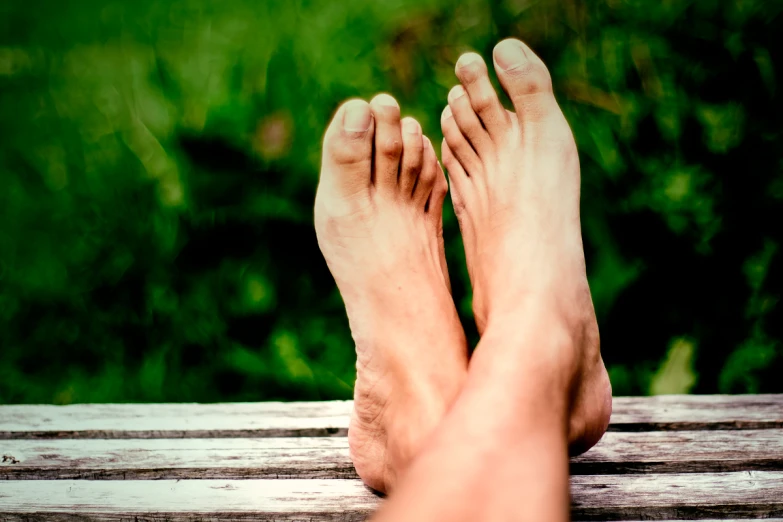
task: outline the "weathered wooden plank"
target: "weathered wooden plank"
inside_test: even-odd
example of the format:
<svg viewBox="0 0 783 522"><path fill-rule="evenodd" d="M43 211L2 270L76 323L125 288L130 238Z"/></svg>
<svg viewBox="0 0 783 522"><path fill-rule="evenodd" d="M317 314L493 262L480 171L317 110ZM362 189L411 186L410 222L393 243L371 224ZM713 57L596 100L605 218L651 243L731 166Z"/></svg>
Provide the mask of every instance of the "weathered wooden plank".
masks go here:
<svg viewBox="0 0 783 522"><path fill-rule="evenodd" d="M326 402L274 403L117 405L107 404L57 406L45 405L0 406L0 439L59 438L205 438L235 437L346 436L352 401L331 401ZM783 428L783 395L715 396L616 397L610 431L713 430Z"/></svg>
<svg viewBox="0 0 783 522"><path fill-rule="evenodd" d="M233 437L286 437L295 436L316 437L346 436L352 401L328 401L288 403L273 402L255 403L196 404L86 404L62 406L42 405L20 405L0 406L0 439L37 438L208 438Z"/></svg>
<svg viewBox="0 0 783 522"><path fill-rule="evenodd" d="M0 464L0 479L164 479L211 478L234 479L259 478L357 478L348 454L347 438L342 437L286 438L70 440L0 440L0 456L6 457ZM742 430L738 431L689 432L607 433L600 443L586 454L571 460L571 474L675 473L759 470L783 470L783 430Z"/></svg>
<svg viewBox="0 0 783 522"><path fill-rule="evenodd" d="M712 518L767 518L783 516L783 472L748 471L728 473L623 475L591 475L575 476L571 478L572 503L572 518L586 521L599 520L697 519Z"/></svg>
<svg viewBox="0 0 783 522"><path fill-rule="evenodd" d="M130 518L144 520L227 520L363 520L378 506L379 498L358 480L227 480L101 481L0 481L0 520L126 520Z"/></svg>
<svg viewBox="0 0 783 522"><path fill-rule="evenodd" d="M667 395L651 397L623 397L615 398L610 430L615 431L702 430L761 429L783 428L783 394L767 394L765 395Z"/></svg>
<svg viewBox="0 0 783 522"><path fill-rule="evenodd" d="M585 454L571 459L571 474L589 475L596 474L657 473L693 473L762 470L783 470L783 430L779 429L764 430L625 432L608 432L598 444Z"/></svg>
<svg viewBox="0 0 783 522"><path fill-rule="evenodd" d="M16 440L0 441L0 455L8 457L0 466L0 480L81 479L99 480L104 479L204 479L291 478L332 479L357 478L348 450L347 437L294 437L287 438L189 439L71 440Z"/></svg>
<svg viewBox="0 0 783 522"><path fill-rule="evenodd" d="M143 519L196 520L208 516L210 520L362 520L376 508L381 499L356 480L250 480L78 481L0 481L0 518L15 520L62 519L116 520L131 517ZM679 474L572 477L572 517L577 520L663 520L721 518L752 518L783 517L783 472L741 472L713 474Z"/></svg>

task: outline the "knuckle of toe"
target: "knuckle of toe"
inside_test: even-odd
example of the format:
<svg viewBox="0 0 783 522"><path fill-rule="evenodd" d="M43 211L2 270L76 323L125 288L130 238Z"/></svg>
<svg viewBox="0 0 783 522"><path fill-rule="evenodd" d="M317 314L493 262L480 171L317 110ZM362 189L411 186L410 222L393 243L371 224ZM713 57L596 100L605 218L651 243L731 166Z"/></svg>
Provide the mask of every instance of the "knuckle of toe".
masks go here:
<svg viewBox="0 0 783 522"><path fill-rule="evenodd" d="M435 185L435 190L441 194L445 195L448 191L448 183L444 175L440 173L437 177Z"/></svg>
<svg viewBox="0 0 783 522"><path fill-rule="evenodd" d="M402 145L401 141L395 138L390 138L383 141L378 145L378 152L383 155L390 158L395 158L399 157L402 151Z"/></svg>
<svg viewBox="0 0 783 522"><path fill-rule="evenodd" d="M341 164L354 164L369 160L370 155L363 144L355 142L341 142L331 147L331 152L334 160Z"/></svg>
<svg viewBox="0 0 783 522"><path fill-rule="evenodd" d="M460 68L458 75L461 81L466 84L472 84L482 78L486 73L486 67L481 63L471 63Z"/></svg>
<svg viewBox="0 0 783 522"><path fill-rule="evenodd" d="M519 78L524 80L524 88L527 93L540 92L540 91L551 90L552 86L551 76L545 65L530 61L522 66L509 72Z"/></svg>
<svg viewBox="0 0 783 522"><path fill-rule="evenodd" d="M414 155L416 156L405 158L407 157L403 157L402 169L406 172L412 173L420 171L423 165L423 161L420 155Z"/></svg>
<svg viewBox="0 0 783 522"><path fill-rule="evenodd" d="M493 105L493 100L491 95L484 94L480 94L471 99L471 104L476 112L485 112L490 109Z"/></svg>

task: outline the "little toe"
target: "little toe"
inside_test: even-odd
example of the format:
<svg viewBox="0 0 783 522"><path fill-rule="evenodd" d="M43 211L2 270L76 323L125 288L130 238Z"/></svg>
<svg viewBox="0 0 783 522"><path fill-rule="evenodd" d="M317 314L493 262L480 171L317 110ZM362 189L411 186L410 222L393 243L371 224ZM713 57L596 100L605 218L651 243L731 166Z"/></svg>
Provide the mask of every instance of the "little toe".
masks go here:
<svg viewBox="0 0 783 522"><path fill-rule="evenodd" d="M469 242L475 240L475 232L470 221L465 219L467 201L472 198L471 194L475 194L475 190L481 186L472 184L471 180L460 163L454 155L445 139L442 145L442 153L443 163L447 170L449 183L451 187L450 193L452 202L456 217L460 223L460 229L463 235L464 240Z"/></svg>
<svg viewBox="0 0 783 522"><path fill-rule="evenodd" d="M437 159L436 155L431 143L429 146L432 151L432 154L435 159L436 170L435 173L435 178L428 208L428 212L432 213L436 217L439 224L442 224L442 207L449 190L449 186L443 169Z"/></svg>
<svg viewBox="0 0 783 522"><path fill-rule="evenodd" d="M376 187L382 191L396 193L400 160L403 148L401 132L400 109L399 105L393 97L387 94L379 94L372 99L370 105L375 121L375 139L374 180Z"/></svg>
<svg viewBox="0 0 783 522"><path fill-rule="evenodd" d="M371 183L372 153L374 122L370 107L365 100L354 99L346 102L339 108L328 128L324 137L321 182L336 188L346 197L361 191L369 189Z"/></svg>
<svg viewBox="0 0 783 522"><path fill-rule="evenodd" d="M480 119L490 136L494 136L506 129L509 122L509 117L488 77L487 67L481 56L475 53L466 53L461 56L457 62L455 69L456 74L462 84L467 91L471 106Z"/></svg>
<svg viewBox="0 0 783 522"><path fill-rule="evenodd" d="M466 94L465 90L460 84L451 89L448 95L448 101L453 117L462 133L470 143L472 147L480 157L484 155L487 150L492 147L492 141L487 131L483 126L472 106L469 98Z"/></svg>
<svg viewBox="0 0 783 522"><path fill-rule="evenodd" d="M516 39L506 39L497 44L494 50L494 59L497 73L501 83L508 94L519 116L524 117L529 114L531 105L540 106L540 97L534 96L540 94L552 95L552 84L549 72L542 60L524 43ZM533 113L540 112L537 108Z"/></svg>
<svg viewBox="0 0 783 522"><path fill-rule="evenodd" d="M443 134L446 142L456 158L470 175L478 175L482 168L482 164L476 152L463 134L453 116L452 110L448 105L444 110L441 116L441 125Z"/></svg>
<svg viewBox="0 0 783 522"><path fill-rule="evenodd" d="M423 140L423 161L419 177L413 192L413 199L418 207L427 210L429 200L436 182L439 168L435 151L429 139L425 136Z"/></svg>
<svg viewBox="0 0 783 522"><path fill-rule="evenodd" d="M400 193L405 197L411 198L419 176L422 170L423 158L423 137L421 127L419 123L413 118L407 117L402 120L402 134L403 148L399 180Z"/></svg>
<svg viewBox="0 0 783 522"><path fill-rule="evenodd" d="M448 173L449 183L453 186L455 190L461 190L469 181L469 177L464 169L454 155L444 137L441 149L443 164Z"/></svg>

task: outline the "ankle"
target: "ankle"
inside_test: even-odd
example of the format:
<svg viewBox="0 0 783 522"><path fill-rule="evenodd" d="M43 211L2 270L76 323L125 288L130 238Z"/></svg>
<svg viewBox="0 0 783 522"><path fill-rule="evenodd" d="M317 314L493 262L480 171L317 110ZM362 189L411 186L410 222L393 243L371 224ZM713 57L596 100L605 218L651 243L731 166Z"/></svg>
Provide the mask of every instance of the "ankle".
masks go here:
<svg viewBox="0 0 783 522"><path fill-rule="evenodd" d="M578 353L584 337L583 331L593 316L591 305L589 312L582 306L566 303L551 293L537 293L524 296L513 305L499 306L487 317L485 335L491 334L495 336L497 341L504 339L503 344L513 346L513 350L521 356L529 356L539 359L555 368L569 366ZM527 348L520 348L523 344Z"/></svg>
<svg viewBox="0 0 783 522"><path fill-rule="evenodd" d="M535 315L531 313L505 318L496 316L488 325L470 363L469 382L477 391L497 396L486 400L498 401L501 406L507 407L512 415L518 416L523 413L516 410L520 407L537 408L542 407L548 412L563 418L567 416L571 391L575 378L578 360L573 338L566 326L557 316Z"/></svg>

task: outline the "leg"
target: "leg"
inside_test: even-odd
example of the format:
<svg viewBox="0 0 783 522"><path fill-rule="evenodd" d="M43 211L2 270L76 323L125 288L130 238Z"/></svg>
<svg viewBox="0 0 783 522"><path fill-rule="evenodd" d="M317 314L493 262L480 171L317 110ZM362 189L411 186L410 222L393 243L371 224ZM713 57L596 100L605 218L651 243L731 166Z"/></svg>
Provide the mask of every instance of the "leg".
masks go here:
<svg viewBox="0 0 783 522"><path fill-rule="evenodd" d="M480 357L477 350L464 391L402 481L399 487L378 513L377 522L401 520L420 521L441 520L458 521L493 520L567 521L569 504L567 443L568 397L567 377L556 360L564 354L548 360L535 357L518 357L513 361ZM479 345L481 353L512 350L533 355L541 349L554 353L565 349L551 334L558 319L537 316L535 308L530 308L529 324L494 324L486 330Z"/></svg>
<svg viewBox="0 0 783 522"><path fill-rule="evenodd" d="M464 239L469 272L474 290L474 311L482 339L474 355L464 390L379 516L379 520L568 520L568 447L581 452L597 442L607 427L611 408L611 389L600 354L597 325L586 277L579 219L580 174L578 156L571 132L552 94L550 77L542 61L519 40L506 40L497 46L494 55L497 73L517 112L505 111L488 79L486 66L478 54L463 55L456 68L461 84L452 90L441 120L444 134L443 158L451 180L453 200Z"/></svg>
<svg viewBox="0 0 783 522"><path fill-rule="evenodd" d="M348 433L351 456L358 473L368 485L383 492L389 490L405 466L453 402L468 370L466 341L449 290L442 239L442 206L448 187L430 142L422 133L420 125L413 118L400 119L400 108L391 96L379 95L369 104L360 100L349 101L340 108L326 132L323 149L323 162L315 206L315 225L319 244L344 300L357 352L357 379L355 387L355 405Z"/></svg>
<svg viewBox="0 0 783 522"><path fill-rule="evenodd" d="M505 111L488 78L486 65L476 53L464 54L457 63L456 72L461 84L452 89L442 120L444 136L443 159L452 184L452 196L464 239L469 273L474 290L474 311L479 330L484 332L492 321L501 322L520 318L519 305L532 297L539 300L539 306L556 310L579 341L570 407L568 438L571 454L586 451L599 440L607 427L611 410L611 386L601 358L598 329L586 275L579 214L580 188L579 158L571 131L553 95L549 73L543 62L522 41L510 39L497 44L494 53L495 69L517 112Z"/></svg>

